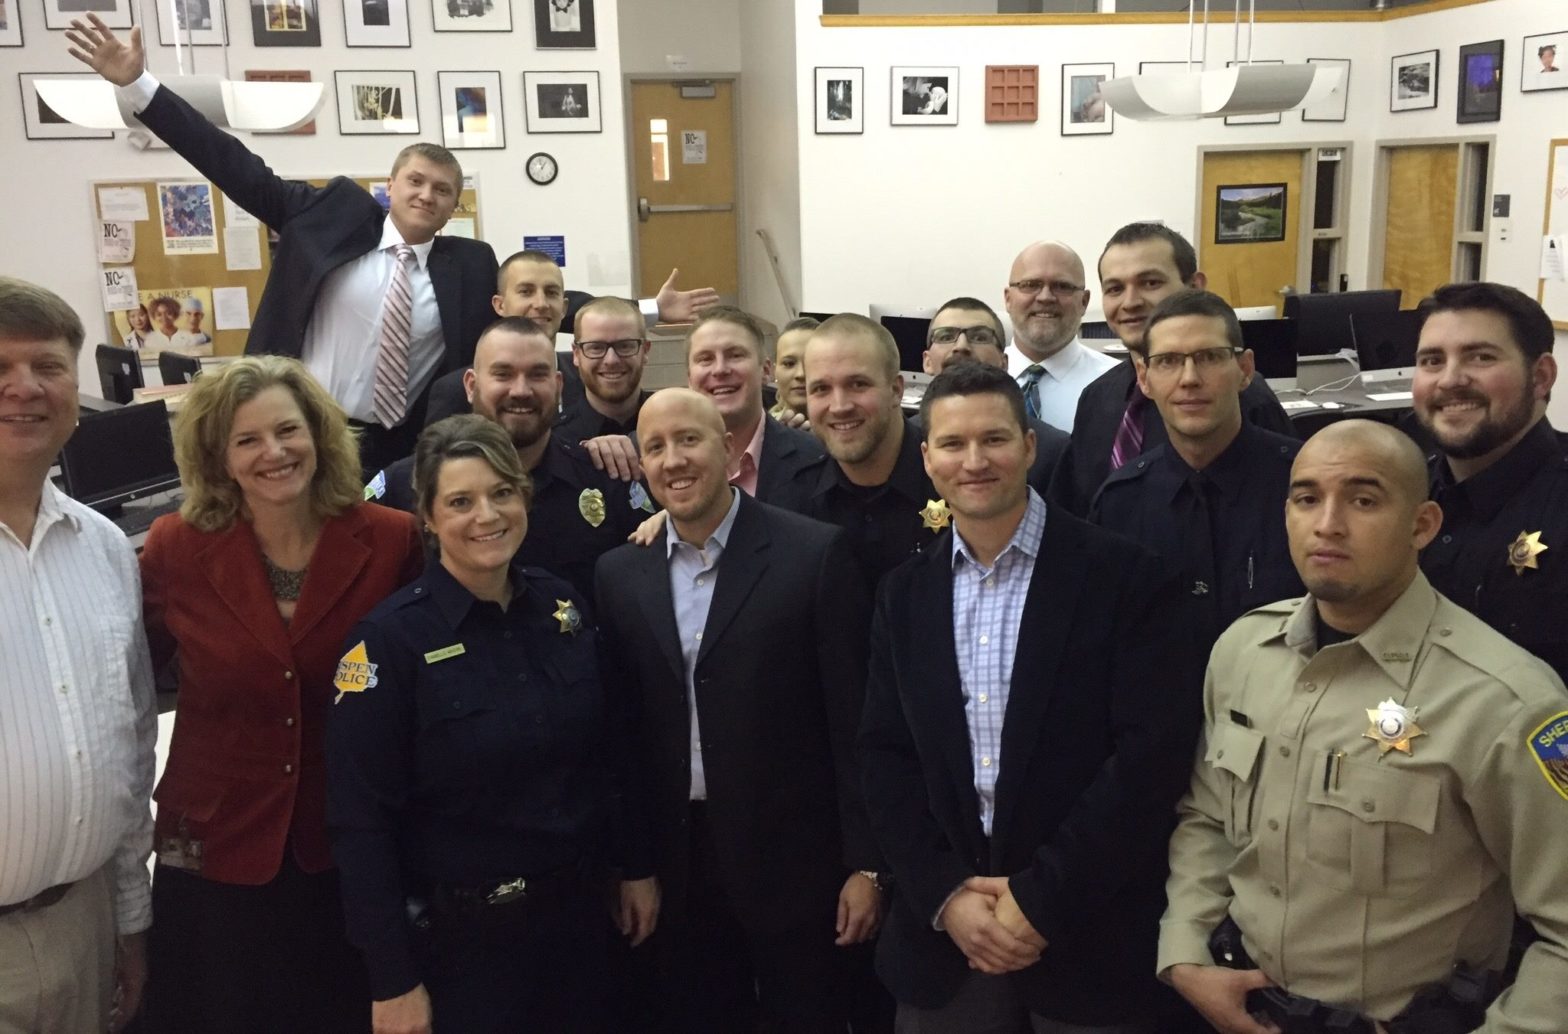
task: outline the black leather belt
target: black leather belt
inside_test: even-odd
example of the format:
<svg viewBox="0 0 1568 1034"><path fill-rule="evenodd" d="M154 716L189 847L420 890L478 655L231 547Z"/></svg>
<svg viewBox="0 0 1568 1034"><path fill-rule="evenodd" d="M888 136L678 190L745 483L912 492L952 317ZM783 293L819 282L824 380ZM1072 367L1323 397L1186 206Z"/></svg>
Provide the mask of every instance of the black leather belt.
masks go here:
<svg viewBox="0 0 1568 1034"><path fill-rule="evenodd" d="M51 887L24 901L7 905L0 905L0 916L16 913L27 913L41 910L52 906L64 898L75 883L69 883Z"/></svg>

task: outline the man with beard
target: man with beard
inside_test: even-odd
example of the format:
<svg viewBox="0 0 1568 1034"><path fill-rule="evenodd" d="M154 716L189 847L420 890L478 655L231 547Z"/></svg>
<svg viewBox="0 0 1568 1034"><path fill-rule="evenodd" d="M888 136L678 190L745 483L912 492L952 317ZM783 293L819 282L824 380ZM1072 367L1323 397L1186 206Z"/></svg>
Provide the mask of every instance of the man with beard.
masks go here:
<svg viewBox="0 0 1568 1034"><path fill-rule="evenodd" d="M628 486L596 469L581 445L552 433L561 383L552 340L543 326L525 318L512 316L493 323L479 338L473 366L465 375L465 387L473 412L505 427L516 446L522 467L533 478L534 490L529 516L529 531L518 554L521 563L543 567L569 581L593 604L593 570L598 557L623 542L645 513L633 507ZM412 482L413 458L408 456L379 472L366 487L366 497L414 513L415 507Z"/></svg>
<svg viewBox="0 0 1568 1034"><path fill-rule="evenodd" d="M1116 364L1116 360L1084 344L1077 336L1090 296L1081 259L1069 246L1055 242L1037 242L1024 249L1014 260L1003 298L1013 327L1013 343L1007 350L1008 368L1024 392L1027 415L1071 433L1079 395L1087 385Z"/></svg>
<svg viewBox="0 0 1568 1034"><path fill-rule="evenodd" d="M587 301L575 314L572 362L583 382L584 399L563 411L557 425L557 433L572 442L583 442L607 436L632 436L635 432L638 411L651 392L641 391L641 382L651 347L641 313L630 300L606 296Z"/></svg>
<svg viewBox="0 0 1568 1034"><path fill-rule="evenodd" d="M1568 445L1544 415L1557 372L1552 323L1538 303L1513 287L1484 282L1446 285L1421 304L1427 315L1420 335L1412 390L1416 417L1441 450L1429 461L1433 496L1444 512L1443 532L1421 553L1421 567L1435 588L1568 677L1568 623L1564 619L1564 603L1568 598Z"/></svg>

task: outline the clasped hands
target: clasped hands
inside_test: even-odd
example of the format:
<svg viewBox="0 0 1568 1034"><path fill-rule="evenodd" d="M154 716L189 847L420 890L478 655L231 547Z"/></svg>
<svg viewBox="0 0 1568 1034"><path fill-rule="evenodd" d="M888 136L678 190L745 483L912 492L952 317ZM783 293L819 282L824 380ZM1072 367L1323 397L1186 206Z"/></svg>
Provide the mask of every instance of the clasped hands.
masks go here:
<svg viewBox="0 0 1568 1034"><path fill-rule="evenodd" d="M976 876L968 879L946 904L941 913L941 922L945 931L967 958L971 968L987 974L998 975L1023 969L1039 960L1048 945L1024 915L1012 893L1008 878Z"/></svg>

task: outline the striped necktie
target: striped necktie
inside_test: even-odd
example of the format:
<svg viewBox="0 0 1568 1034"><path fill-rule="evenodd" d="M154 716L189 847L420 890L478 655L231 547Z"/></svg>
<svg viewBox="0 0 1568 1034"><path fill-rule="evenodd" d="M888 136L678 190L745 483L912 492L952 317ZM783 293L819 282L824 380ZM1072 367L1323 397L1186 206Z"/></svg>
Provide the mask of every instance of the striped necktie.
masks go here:
<svg viewBox="0 0 1568 1034"><path fill-rule="evenodd" d="M1024 395L1025 406L1028 417L1033 420L1040 420L1040 406L1038 386L1045 372L1044 367L1039 364L1031 364L1022 374L1018 383Z"/></svg>
<svg viewBox="0 0 1568 1034"><path fill-rule="evenodd" d="M1142 424L1142 414L1147 398L1135 383L1132 388L1132 392L1112 443L1110 470L1114 472L1141 453L1144 434Z"/></svg>
<svg viewBox="0 0 1568 1034"><path fill-rule="evenodd" d="M373 392L373 416L376 422L388 429L402 422L407 410L412 311L411 268L414 252L410 244L400 243L388 249L393 253L394 267L383 310Z"/></svg>

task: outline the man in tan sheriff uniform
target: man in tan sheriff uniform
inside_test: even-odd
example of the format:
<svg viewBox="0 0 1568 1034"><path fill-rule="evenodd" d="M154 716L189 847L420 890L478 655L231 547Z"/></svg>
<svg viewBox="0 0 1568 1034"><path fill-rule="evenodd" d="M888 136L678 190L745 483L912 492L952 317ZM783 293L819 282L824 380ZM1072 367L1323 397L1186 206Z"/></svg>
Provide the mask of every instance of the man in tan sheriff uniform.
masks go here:
<svg viewBox="0 0 1568 1034"><path fill-rule="evenodd" d="M1350 420L1327 427L1308 442L1294 464L1286 507L1291 554L1310 596L1255 610L1232 625L1213 650L1205 685L1206 737L1170 848L1169 906L1161 924L1158 971L1224 1034L1266 1034L1273 1025L1293 1032L1477 1030L1560 1034L1568 1028L1568 754L1568 693L1548 667L1433 590L1417 567L1417 553L1438 532L1442 511L1428 499L1423 459L1411 441L1387 425ZM1486 1007L1486 974L1504 966L1515 907L1539 931L1515 983ZM1211 952L1211 934L1240 928L1234 951ZM1457 1026L1434 1026L1433 1005L1450 1019L1469 1013ZM1482 996L1467 1011L1455 998Z"/></svg>

